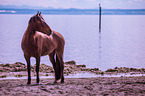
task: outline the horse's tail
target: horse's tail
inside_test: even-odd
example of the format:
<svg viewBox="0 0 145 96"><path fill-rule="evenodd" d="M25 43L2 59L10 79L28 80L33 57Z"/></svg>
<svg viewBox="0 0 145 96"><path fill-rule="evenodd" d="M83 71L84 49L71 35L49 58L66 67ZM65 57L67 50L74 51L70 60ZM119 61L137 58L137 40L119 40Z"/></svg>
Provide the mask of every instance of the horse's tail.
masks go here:
<svg viewBox="0 0 145 96"><path fill-rule="evenodd" d="M55 71L55 76L56 80L59 80L61 77L61 69L62 71L61 67L57 54L56 55L56 64L55 68L56 66Z"/></svg>

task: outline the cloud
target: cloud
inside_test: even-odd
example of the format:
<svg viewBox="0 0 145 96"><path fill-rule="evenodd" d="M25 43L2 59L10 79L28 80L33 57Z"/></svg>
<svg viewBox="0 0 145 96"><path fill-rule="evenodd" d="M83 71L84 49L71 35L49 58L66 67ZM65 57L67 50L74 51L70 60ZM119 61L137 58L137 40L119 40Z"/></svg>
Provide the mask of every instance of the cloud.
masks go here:
<svg viewBox="0 0 145 96"><path fill-rule="evenodd" d="M140 2L145 0L132 0L134 1L138 1L136 2L140 1Z"/></svg>

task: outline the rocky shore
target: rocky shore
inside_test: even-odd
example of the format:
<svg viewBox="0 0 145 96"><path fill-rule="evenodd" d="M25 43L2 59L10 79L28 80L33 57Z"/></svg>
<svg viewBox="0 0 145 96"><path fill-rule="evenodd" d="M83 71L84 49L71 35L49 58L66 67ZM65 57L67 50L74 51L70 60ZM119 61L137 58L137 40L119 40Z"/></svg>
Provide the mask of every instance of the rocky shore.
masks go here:
<svg viewBox="0 0 145 96"><path fill-rule="evenodd" d="M145 74L145 68L137 69L138 68L133 68L119 67L121 68L116 67L113 69L107 69L106 71L102 71L98 69L100 68L86 68L86 65L77 65L75 61L67 61L69 62L65 62L64 67L64 75L66 76L68 75L77 73L82 72L87 72L99 75L110 74L126 73L135 74ZM0 78L11 77L22 77L27 76L27 67L24 63L18 62L17 62L13 64L0 64ZM44 64L40 64L40 76L49 76L54 74L54 69L50 66ZM36 65L32 66L31 67L31 76L35 76L36 75L35 71L35 67Z"/></svg>

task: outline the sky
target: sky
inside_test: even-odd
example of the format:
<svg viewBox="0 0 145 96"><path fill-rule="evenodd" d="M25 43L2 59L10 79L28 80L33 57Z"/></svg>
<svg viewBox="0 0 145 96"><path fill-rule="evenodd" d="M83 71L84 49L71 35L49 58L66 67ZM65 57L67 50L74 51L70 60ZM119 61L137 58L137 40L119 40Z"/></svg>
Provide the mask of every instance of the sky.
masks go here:
<svg viewBox="0 0 145 96"><path fill-rule="evenodd" d="M100 2L102 7L102 8L107 9L145 9L145 0L0 0L0 5L14 5L21 6L26 5L33 6L44 7L48 8L46 7L61 8L72 8L87 9L91 9L98 8Z"/></svg>

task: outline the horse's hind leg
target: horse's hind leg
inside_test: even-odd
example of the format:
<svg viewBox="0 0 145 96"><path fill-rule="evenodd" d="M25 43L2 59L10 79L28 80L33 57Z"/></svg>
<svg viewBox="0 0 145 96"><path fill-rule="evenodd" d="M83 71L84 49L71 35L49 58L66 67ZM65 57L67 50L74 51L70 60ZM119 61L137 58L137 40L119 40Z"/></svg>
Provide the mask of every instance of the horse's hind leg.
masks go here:
<svg viewBox="0 0 145 96"><path fill-rule="evenodd" d="M55 58L54 60L55 51L53 51L50 55L49 53L49 58L53 66L55 72L55 79L54 83L57 83L57 79L56 78L57 78L56 65Z"/></svg>
<svg viewBox="0 0 145 96"><path fill-rule="evenodd" d="M39 71L40 61L40 57L36 57L36 70L37 78L36 81L38 85L39 83Z"/></svg>
<svg viewBox="0 0 145 96"><path fill-rule="evenodd" d="M65 82L64 81L64 77L63 72L64 68L63 59L61 56L56 56L56 62L57 66L61 67L59 69L61 70L59 70L61 78L61 83Z"/></svg>
<svg viewBox="0 0 145 96"><path fill-rule="evenodd" d="M25 59L27 63L27 67L28 75L28 80L27 84L31 84L31 73L30 60L30 56L27 56L24 54Z"/></svg>
<svg viewBox="0 0 145 96"><path fill-rule="evenodd" d="M61 78L61 83L65 82L64 81L64 76L63 72L64 68L63 56L63 52L60 52L56 51L57 56L56 61L57 62L59 62L60 70L61 75L60 73Z"/></svg>

